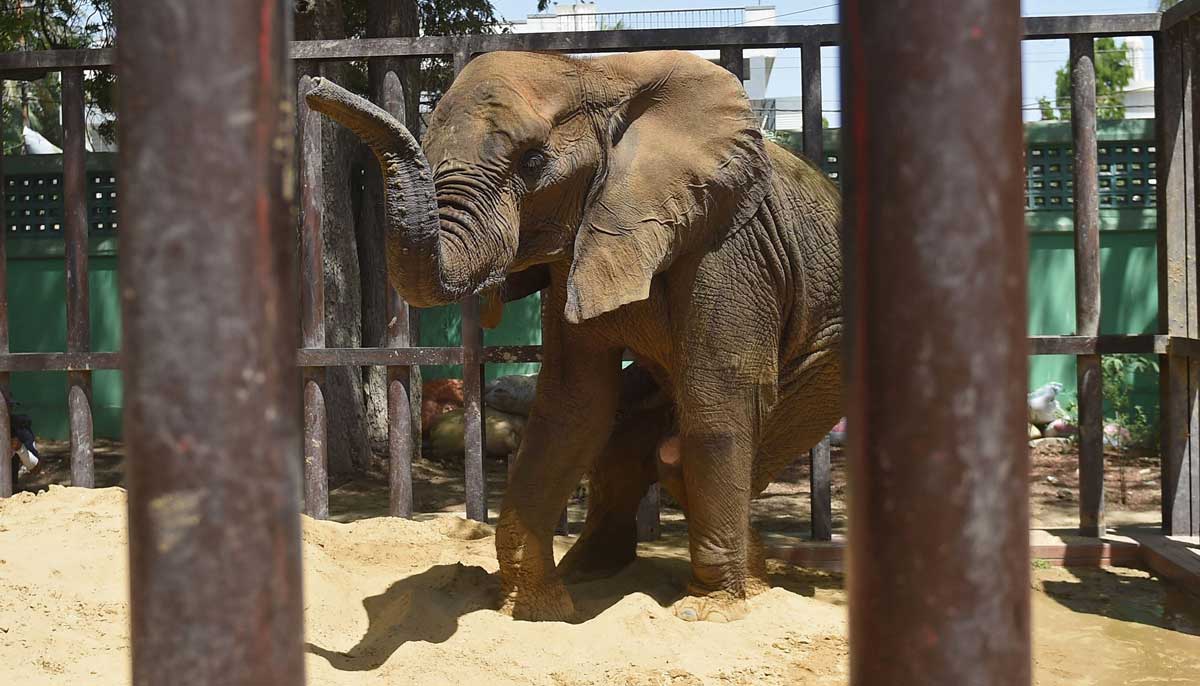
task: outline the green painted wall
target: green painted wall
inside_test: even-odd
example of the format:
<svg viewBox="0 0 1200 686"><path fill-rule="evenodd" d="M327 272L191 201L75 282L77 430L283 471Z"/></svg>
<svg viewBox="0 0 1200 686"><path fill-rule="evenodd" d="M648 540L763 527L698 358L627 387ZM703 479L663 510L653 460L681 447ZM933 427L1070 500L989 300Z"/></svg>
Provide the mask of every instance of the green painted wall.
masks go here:
<svg viewBox="0 0 1200 686"><path fill-rule="evenodd" d="M66 350L65 270L62 241L48 239L8 241L8 280L10 347L13 352L49 352ZM90 310L92 347L95 351L115 351L120 349L120 324L117 276L116 239L105 238L91 240L89 259ZM66 372L24 372L12 374L12 394L20 404L19 411L32 415L38 435L61 440L69 435L66 402ZM95 435L102 438L120 438L122 383L119 371L93 372L93 414Z"/></svg>

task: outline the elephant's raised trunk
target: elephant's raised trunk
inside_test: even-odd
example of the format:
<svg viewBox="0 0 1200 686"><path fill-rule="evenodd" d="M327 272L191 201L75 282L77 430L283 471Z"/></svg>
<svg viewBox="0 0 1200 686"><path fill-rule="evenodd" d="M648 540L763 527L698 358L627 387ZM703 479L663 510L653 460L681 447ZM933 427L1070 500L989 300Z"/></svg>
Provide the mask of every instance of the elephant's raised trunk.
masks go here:
<svg viewBox="0 0 1200 686"><path fill-rule="evenodd" d="M311 108L326 115L355 132L373 151L381 165L384 187L384 213L386 220L386 246L389 282L411 304L420 308L451 303L475 292L479 285L473 282L463 254L443 241L433 180L429 165L418 143L403 125L381 108L325 79L317 78L305 98Z"/></svg>

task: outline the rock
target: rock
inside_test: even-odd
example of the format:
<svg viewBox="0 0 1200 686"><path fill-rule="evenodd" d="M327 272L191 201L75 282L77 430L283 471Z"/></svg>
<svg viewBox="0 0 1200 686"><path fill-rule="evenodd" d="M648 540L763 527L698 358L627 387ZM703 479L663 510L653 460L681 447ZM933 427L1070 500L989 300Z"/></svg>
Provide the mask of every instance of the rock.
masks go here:
<svg viewBox="0 0 1200 686"><path fill-rule="evenodd" d="M488 384L484 391L483 400L487 407L507 413L528 416L536 394L536 387L537 375L511 375L498 378Z"/></svg>
<svg viewBox="0 0 1200 686"><path fill-rule="evenodd" d="M421 409L422 433L428 435L436 417L442 414L462 409L464 405L463 384L462 379L439 379L426 382L422 385L422 405Z"/></svg>
<svg viewBox="0 0 1200 686"><path fill-rule="evenodd" d="M1060 483L1059 479L1052 475L1047 476L1045 480L1052 485L1056 485Z"/></svg>
<svg viewBox="0 0 1200 686"><path fill-rule="evenodd" d="M1074 500L1075 495L1074 492L1069 489L1064 488L1060 489L1056 492L1056 497L1061 500Z"/></svg>
<svg viewBox="0 0 1200 686"><path fill-rule="evenodd" d="M488 409L484 412L485 436L484 446L486 454L494 456L505 456L516 451L520 444L526 420L521 416ZM430 451L432 457L439 459L459 457L464 453L465 412L460 409L441 414L435 418L429 431Z"/></svg>
<svg viewBox="0 0 1200 686"><path fill-rule="evenodd" d="M1067 437L1074 436L1077 432L1077 427L1072 424L1065 418L1058 418L1047 424L1043 432L1046 437Z"/></svg>
<svg viewBox="0 0 1200 686"><path fill-rule="evenodd" d="M1069 451L1071 447L1071 443L1070 439L1064 438L1042 438L1029 441L1030 448L1040 449L1052 452L1064 452Z"/></svg>
<svg viewBox="0 0 1200 686"><path fill-rule="evenodd" d="M1028 424L1028 438L1031 440L1042 438L1042 432L1038 428L1038 427L1032 424Z"/></svg>
<svg viewBox="0 0 1200 686"><path fill-rule="evenodd" d="M1044 426L1060 416L1063 412L1056 398L1063 389L1062 383L1052 382L1046 384L1032 392L1028 394L1027 398L1029 418L1029 422L1038 426Z"/></svg>

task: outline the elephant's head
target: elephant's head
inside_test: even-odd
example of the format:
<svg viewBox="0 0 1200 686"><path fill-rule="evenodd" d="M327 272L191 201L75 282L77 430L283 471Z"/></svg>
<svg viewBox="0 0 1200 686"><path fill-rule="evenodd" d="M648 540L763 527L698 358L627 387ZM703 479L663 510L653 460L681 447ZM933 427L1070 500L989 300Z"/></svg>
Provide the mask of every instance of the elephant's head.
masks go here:
<svg viewBox="0 0 1200 686"><path fill-rule="evenodd" d="M382 110L322 79L306 97L311 107L353 129L375 152L383 169L387 222L387 260L391 284L414 306L445 304L502 284L508 273L570 259L565 318L576 323L648 297L651 278L684 252L718 241L754 213L766 194L768 165L760 132L738 80L721 68L686 52L649 52L593 59L573 59L549 54L498 52L478 57L463 70L431 115L422 150L404 127Z"/></svg>

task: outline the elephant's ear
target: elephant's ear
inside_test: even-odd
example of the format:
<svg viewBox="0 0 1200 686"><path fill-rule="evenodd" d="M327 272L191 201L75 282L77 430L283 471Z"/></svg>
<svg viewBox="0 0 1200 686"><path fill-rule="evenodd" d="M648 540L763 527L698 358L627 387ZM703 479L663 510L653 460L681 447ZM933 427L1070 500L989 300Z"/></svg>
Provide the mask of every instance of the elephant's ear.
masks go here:
<svg viewBox="0 0 1200 686"><path fill-rule="evenodd" d="M696 56L681 52L644 52L599 60L600 66L631 86L628 96L614 108L604 145L606 153L575 240L573 262L568 279L565 318L574 324L648 297L652 276L666 269L677 255L714 244L749 219L762 202L769 184L769 168L761 133L740 83L731 73Z"/></svg>

